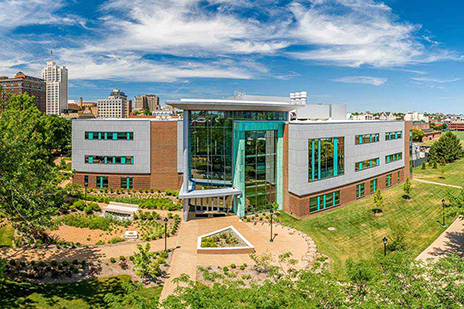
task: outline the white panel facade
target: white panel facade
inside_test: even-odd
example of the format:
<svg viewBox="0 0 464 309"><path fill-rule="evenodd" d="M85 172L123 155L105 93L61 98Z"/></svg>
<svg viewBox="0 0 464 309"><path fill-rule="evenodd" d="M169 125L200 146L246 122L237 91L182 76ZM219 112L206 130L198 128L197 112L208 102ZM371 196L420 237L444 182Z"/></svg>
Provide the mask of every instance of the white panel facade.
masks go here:
<svg viewBox="0 0 464 309"><path fill-rule="evenodd" d="M289 191L299 196L301 196L335 188L392 171L404 166L404 158L408 149L404 149L405 141L404 122L396 121L376 121L368 122L346 121L348 122L306 123L289 123ZM344 174L329 178L309 182L308 173L308 139L329 138L331 137L344 137L344 153L345 157ZM379 142L357 145L355 143L355 136L363 134L372 134L375 133L380 133L380 138ZM380 158L380 166L370 168L360 171L355 171L355 163L374 158ZM400 139L386 141L385 136L385 132L403 131L402 138ZM399 152L403 153L402 159L394 162L388 163L385 162L385 156L397 153Z"/></svg>
<svg viewBox="0 0 464 309"><path fill-rule="evenodd" d="M151 170L150 157L151 157L150 146L150 120L118 120L96 119L88 120L74 119L72 122L72 168L78 172L101 173L136 174L150 174ZM134 165L85 163L85 155L102 156L134 156ZM134 136L133 140L100 140L96 139L90 140L85 140L85 131L92 132L133 132Z"/></svg>

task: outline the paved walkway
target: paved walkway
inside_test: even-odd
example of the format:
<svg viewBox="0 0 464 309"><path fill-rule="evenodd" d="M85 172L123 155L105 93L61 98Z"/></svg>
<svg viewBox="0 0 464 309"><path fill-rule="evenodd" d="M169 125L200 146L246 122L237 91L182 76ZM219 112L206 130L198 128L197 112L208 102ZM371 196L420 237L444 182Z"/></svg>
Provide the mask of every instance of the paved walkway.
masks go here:
<svg viewBox="0 0 464 309"><path fill-rule="evenodd" d="M31 261L32 260L38 261L39 260L56 260L58 261L78 259L94 260L99 259L105 260L113 257L117 259L121 256L127 257L133 255L133 251L137 251L137 243L133 242L129 242L102 247L92 247L86 248L80 247L73 249L31 249L15 248L17 249L3 248L0 249L0 258L7 259L14 259ZM159 251L164 249L165 244L164 239L160 239L149 242L151 246L151 251ZM168 237L168 248L174 248L177 243L177 236ZM146 242L138 242L144 246L145 246Z"/></svg>
<svg viewBox="0 0 464 309"><path fill-rule="evenodd" d="M414 180L424 183L437 185L442 186L455 188L460 189L464 188L461 186L453 185L441 183L425 180L417 178L414 178Z"/></svg>
<svg viewBox="0 0 464 309"><path fill-rule="evenodd" d="M303 268L314 259L316 248L314 242L305 235L285 227L279 226L273 228L273 233L278 235L274 238L274 243L269 243L270 235L270 228L269 224L258 223L255 225L251 223L240 222L238 217L234 216L229 217L211 218L205 218L182 222L180 226L177 247L173 255L170 272L170 278L165 284L160 299L162 300L173 294L177 285L172 283L172 279L179 277L182 274L188 274L191 280L196 280L196 271L198 266L227 266L233 263L237 265L246 264L251 265L255 264L248 254L197 254L197 240L199 236L230 226L234 226L255 248L257 254L261 254L267 252L271 253L276 259L279 254L287 252L291 252L293 258L299 261L295 268Z"/></svg>
<svg viewBox="0 0 464 309"><path fill-rule="evenodd" d="M416 259L424 261L431 259L435 261L442 257L447 256L451 254L457 254L462 257L464 257L464 219L456 219L430 246L419 255Z"/></svg>

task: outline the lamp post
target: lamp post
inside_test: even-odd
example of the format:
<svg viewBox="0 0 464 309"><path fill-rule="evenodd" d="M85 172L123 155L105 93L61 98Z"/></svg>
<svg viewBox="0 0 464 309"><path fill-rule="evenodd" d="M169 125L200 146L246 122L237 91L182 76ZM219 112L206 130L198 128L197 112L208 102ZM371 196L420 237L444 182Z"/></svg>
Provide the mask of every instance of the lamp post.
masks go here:
<svg viewBox="0 0 464 309"><path fill-rule="evenodd" d="M386 256L387 247L386 247L388 239L385 237L382 239L384 246L384 256Z"/></svg>
<svg viewBox="0 0 464 309"><path fill-rule="evenodd" d="M86 192L87 188L89 184L88 183L88 179L85 179L84 182L84 194L85 206L87 207Z"/></svg>
<svg viewBox="0 0 464 309"><path fill-rule="evenodd" d="M167 252L167 228L168 218L166 218L168 217L164 218L165 230L165 252Z"/></svg>
<svg viewBox="0 0 464 309"><path fill-rule="evenodd" d="M443 227L446 227L445 218L445 199L442 199L442 224Z"/></svg>
<svg viewBox="0 0 464 309"><path fill-rule="evenodd" d="M270 213L270 243L273 243L273 232L272 228L273 218L273 211L271 208Z"/></svg>

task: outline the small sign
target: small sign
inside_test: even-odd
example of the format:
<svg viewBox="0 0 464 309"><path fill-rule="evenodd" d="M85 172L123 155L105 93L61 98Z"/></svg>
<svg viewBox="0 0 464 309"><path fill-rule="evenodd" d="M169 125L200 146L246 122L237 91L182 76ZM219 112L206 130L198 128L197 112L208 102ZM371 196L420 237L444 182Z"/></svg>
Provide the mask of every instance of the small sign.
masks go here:
<svg viewBox="0 0 464 309"><path fill-rule="evenodd" d="M137 231L126 231L125 234L125 238L128 239L136 239L138 238Z"/></svg>

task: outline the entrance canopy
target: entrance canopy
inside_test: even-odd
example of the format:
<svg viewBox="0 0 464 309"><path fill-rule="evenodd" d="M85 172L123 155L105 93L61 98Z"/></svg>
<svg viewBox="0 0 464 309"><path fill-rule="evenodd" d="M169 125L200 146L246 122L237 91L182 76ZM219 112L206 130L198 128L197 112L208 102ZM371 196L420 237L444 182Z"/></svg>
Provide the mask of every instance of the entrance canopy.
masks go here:
<svg viewBox="0 0 464 309"><path fill-rule="evenodd" d="M195 198L214 197L219 197L235 195L241 195L242 191L238 189L232 188L219 188L221 189L216 189L196 190L188 192L181 192L178 197L181 199L191 199Z"/></svg>

